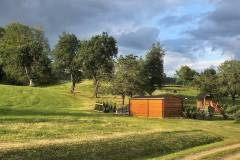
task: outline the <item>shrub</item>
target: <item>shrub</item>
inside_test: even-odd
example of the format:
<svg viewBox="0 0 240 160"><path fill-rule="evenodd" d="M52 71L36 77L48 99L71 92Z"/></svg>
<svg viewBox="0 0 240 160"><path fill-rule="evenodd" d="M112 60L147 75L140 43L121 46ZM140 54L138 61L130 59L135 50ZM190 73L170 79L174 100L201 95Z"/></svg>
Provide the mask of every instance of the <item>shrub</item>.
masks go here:
<svg viewBox="0 0 240 160"><path fill-rule="evenodd" d="M183 114L185 118L191 118L196 119L197 113L197 108L195 106L191 106L187 105L185 106L184 106L183 110Z"/></svg>
<svg viewBox="0 0 240 160"><path fill-rule="evenodd" d="M235 120L238 122L240 122L240 110L238 110L234 115Z"/></svg>
<svg viewBox="0 0 240 160"><path fill-rule="evenodd" d="M111 113L116 112L117 109L116 104L117 103L114 103L106 101L101 100L97 100L95 104L94 110L103 111L101 112L107 113Z"/></svg>
<svg viewBox="0 0 240 160"><path fill-rule="evenodd" d="M196 119L203 120L209 120L213 115L214 111L213 109L209 107L208 109L202 110L198 110L197 107L193 106L187 106L189 105L185 106L184 107L183 112L183 116L186 118Z"/></svg>

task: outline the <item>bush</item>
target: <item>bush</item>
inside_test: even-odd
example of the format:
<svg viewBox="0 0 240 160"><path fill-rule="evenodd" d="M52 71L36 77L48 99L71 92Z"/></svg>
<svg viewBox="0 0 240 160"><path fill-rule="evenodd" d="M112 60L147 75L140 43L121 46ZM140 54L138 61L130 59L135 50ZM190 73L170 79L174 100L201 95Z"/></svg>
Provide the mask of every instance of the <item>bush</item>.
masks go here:
<svg viewBox="0 0 240 160"><path fill-rule="evenodd" d="M194 106L190 106L186 105L188 106L184 106L183 111L183 116L186 118L191 118L196 119L197 113L197 108Z"/></svg>
<svg viewBox="0 0 240 160"><path fill-rule="evenodd" d="M196 119L203 120L207 120L211 119L211 118L213 115L214 111L213 109L209 107L208 109L202 110L196 109L198 108L194 106L190 106L186 105L188 106L184 106L183 112L183 116L186 118Z"/></svg>
<svg viewBox="0 0 240 160"><path fill-rule="evenodd" d="M234 115L235 120L238 122L240 122L240 110L238 110Z"/></svg>
<svg viewBox="0 0 240 160"><path fill-rule="evenodd" d="M229 107L226 109L227 113L232 115L236 121L240 121L240 106L238 105L230 107Z"/></svg>
<svg viewBox="0 0 240 160"><path fill-rule="evenodd" d="M116 104L116 103L109 102L107 101L97 100L95 104L95 105L94 109L100 111L101 111L105 113L109 113L112 112L110 113L116 112L117 109Z"/></svg>

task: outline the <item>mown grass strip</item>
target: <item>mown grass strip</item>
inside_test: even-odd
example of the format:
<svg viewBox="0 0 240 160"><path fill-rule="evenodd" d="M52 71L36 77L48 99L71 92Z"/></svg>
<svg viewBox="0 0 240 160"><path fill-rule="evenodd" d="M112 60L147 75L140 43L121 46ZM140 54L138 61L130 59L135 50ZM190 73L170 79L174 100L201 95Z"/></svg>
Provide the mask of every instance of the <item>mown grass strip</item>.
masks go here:
<svg viewBox="0 0 240 160"><path fill-rule="evenodd" d="M230 149L223 151L208 155L201 158L201 160L219 160L224 158L222 157L225 157L236 154L236 153L240 153L240 147L235 148L231 149Z"/></svg>
<svg viewBox="0 0 240 160"><path fill-rule="evenodd" d="M63 160L75 160L79 159L84 160L94 160L99 159L110 160L114 159L118 160L137 159L143 159L149 157L154 157L163 155L183 150L192 147L211 143L222 140L222 137L210 134L206 132L198 131L190 131L186 132L180 131L178 132L165 132L142 134L138 134L130 136L118 138L107 139L97 140L72 144L63 144L44 146L27 149L21 149L10 151L0 151L0 159L3 160L11 159L24 160L56 160L54 159Z"/></svg>

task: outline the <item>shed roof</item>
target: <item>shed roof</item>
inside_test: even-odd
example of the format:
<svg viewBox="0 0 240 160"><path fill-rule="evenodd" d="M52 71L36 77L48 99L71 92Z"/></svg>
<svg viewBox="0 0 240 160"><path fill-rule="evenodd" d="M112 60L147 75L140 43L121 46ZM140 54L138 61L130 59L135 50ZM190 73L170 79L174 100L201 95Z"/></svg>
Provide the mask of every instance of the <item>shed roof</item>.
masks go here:
<svg viewBox="0 0 240 160"><path fill-rule="evenodd" d="M162 94L164 95L160 95L148 96L135 96L130 99L162 99L173 98L184 99L182 97L169 94Z"/></svg>

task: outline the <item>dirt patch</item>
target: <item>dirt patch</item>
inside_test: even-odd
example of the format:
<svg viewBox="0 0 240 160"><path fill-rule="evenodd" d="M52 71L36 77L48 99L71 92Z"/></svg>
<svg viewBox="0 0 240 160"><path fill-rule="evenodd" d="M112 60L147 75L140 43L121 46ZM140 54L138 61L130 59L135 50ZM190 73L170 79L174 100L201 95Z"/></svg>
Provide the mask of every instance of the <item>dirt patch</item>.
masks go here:
<svg viewBox="0 0 240 160"><path fill-rule="evenodd" d="M223 157L222 159L225 160L240 160L240 152L237 153Z"/></svg>
<svg viewBox="0 0 240 160"><path fill-rule="evenodd" d="M240 144L232 144L234 145L223 146L225 147L216 148L205 151L200 152L195 154L190 155L183 158L180 160L195 160L200 159L208 155L217 153L218 152L219 152L232 149L240 147ZM230 157L230 159L229 159L227 160L232 160L231 158L235 158L234 157ZM239 156L240 155L240 152L239 155L237 154L234 156ZM231 155L233 156L235 155ZM237 157L239 158L240 158L240 157Z"/></svg>

